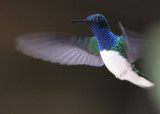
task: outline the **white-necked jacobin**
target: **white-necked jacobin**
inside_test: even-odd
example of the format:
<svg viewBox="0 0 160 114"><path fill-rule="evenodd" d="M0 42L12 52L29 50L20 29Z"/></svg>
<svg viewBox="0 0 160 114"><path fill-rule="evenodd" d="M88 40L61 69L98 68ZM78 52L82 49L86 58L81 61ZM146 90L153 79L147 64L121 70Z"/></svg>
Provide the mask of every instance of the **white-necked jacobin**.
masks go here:
<svg viewBox="0 0 160 114"><path fill-rule="evenodd" d="M122 31L122 35L120 36L113 34L109 27L108 23L105 17L101 14L95 14L87 17L86 19L77 21L73 21L74 23L78 22L82 22L88 24L95 36L89 37L74 36L62 33L35 33L23 35L20 36L16 39L17 49L26 55L36 58L52 62L52 63L56 63L70 65L87 65L99 67L105 65L111 73L112 72L115 76L121 80L125 80L129 81L134 84L144 88L148 87L152 87L154 84L150 81L146 79L142 73L137 70L134 66L134 62L140 57L142 41L137 34L131 31L124 29L120 23L120 27Z"/></svg>

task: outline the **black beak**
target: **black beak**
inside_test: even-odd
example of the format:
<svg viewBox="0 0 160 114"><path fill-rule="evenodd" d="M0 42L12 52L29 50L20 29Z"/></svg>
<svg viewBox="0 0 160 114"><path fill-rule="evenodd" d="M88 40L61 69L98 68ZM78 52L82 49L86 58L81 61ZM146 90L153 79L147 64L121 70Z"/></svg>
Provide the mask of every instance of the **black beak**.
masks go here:
<svg viewBox="0 0 160 114"><path fill-rule="evenodd" d="M79 22L83 23L86 23L87 22L85 18L84 20L76 20L71 22L74 23L81 23Z"/></svg>

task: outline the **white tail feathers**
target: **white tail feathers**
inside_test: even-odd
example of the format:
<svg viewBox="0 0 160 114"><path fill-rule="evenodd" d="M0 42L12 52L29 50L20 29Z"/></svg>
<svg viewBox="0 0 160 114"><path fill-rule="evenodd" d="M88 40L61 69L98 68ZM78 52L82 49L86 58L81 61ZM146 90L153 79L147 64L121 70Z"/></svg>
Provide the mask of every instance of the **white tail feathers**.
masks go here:
<svg viewBox="0 0 160 114"><path fill-rule="evenodd" d="M143 88L147 88L152 87L155 85L150 81L148 80L143 77L139 76L136 72L131 69L127 70L127 71L124 75L119 78L122 80L126 80L134 84Z"/></svg>

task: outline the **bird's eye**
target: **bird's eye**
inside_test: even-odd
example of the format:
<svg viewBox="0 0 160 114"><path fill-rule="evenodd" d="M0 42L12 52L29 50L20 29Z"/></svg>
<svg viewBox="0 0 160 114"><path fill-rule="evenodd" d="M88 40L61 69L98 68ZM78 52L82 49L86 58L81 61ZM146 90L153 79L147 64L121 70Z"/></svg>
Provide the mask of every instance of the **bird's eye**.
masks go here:
<svg viewBox="0 0 160 114"><path fill-rule="evenodd" d="M96 17L95 20L96 22L100 22L101 18L100 17Z"/></svg>

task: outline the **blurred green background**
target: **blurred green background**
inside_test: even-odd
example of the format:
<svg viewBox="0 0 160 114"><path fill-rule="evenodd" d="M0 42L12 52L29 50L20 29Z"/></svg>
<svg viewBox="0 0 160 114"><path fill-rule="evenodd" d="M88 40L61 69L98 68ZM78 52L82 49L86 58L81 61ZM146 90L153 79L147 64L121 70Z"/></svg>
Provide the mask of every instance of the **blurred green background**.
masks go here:
<svg viewBox="0 0 160 114"><path fill-rule="evenodd" d="M147 0L94 0L90 1L84 0L62 0L31 0L33 1L15 0L13 1L9 0L1 1L0 2L0 49L0 96L0 114L159 114L158 110L160 109L160 79L159 72L160 64L159 60L160 56L160 21L160 13L159 0L145 1ZM145 56L147 61L144 63L140 61L137 64L138 68L146 73L151 80L155 81L156 85L154 88L148 89L143 89L125 81L120 81L113 76L105 67L98 68L87 66L63 66L35 59L25 56L20 53L15 51L13 44L15 39L18 35L33 32L62 32L81 35L93 35L89 28L84 24L71 24L71 20L82 19L94 13L101 13L105 15L113 32L117 34L121 33L118 25L118 21L121 21L125 27L136 32L145 33L148 37L148 49Z"/></svg>

